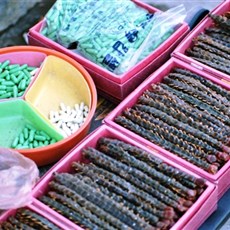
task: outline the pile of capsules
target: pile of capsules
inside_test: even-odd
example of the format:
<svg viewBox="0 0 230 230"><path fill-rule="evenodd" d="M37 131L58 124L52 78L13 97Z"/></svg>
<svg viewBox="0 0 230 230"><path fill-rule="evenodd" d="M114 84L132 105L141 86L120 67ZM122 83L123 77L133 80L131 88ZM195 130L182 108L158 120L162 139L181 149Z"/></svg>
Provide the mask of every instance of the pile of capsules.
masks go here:
<svg viewBox="0 0 230 230"><path fill-rule="evenodd" d="M26 124L21 133L14 139L12 143L11 148L20 149L28 149L37 148L45 146L56 143L58 141L53 138L52 138L44 131L35 129L32 125L28 124Z"/></svg>
<svg viewBox="0 0 230 230"><path fill-rule="evenodd" d="M49 118L49 119L53 125L57 128L64 137L68 137L69 136L78 130L84 123L88 115L89 111L89 110L88 106L84 104L84 102L79 103L81 104L75 104L73 108L70 108L72 107L66 105L62 102L61 104L60 102L60 107L59 111L50 111Z"/></svg>
<svg viewBox="0 0 230 230"><path fill-rule="evenodd" d="M31 67L26 64L22 65L16 64L10 64L10 60L7 60L1 63L0 64L0 99L12 98L21 97L24 93L34 76L35 72L37 68L35 67Z"/></svg>
<svg viewBox="0 0 230 230"><path fill-rule="evenodd" d="M29 209L25 208L21 208L17 210L15 216L12 216L7 219L9 220L4 221L1 223L0 224L0 228L1 230L5 230L14 229L14 230L21 229L35 230L36 229L58 230L61 228L59 228L44 217L37 213Z"/></svg>
<svg viewBox="0 0 230 230"><path fill-rule="evenodd" d="M229 144L230 128L230 122L229 118L230 112L230 92L208 80L188 70L179 68L175 68L168 75L164 77L163 82L156 84L152 84L150 89L145 91L139 98L137 102L130 108L125 109L121 115L115 118L115 122L141 136L157 145L158 145L212 174L214 174L229 160L230 148Z"/></svg>
<svg viewBox="0 0 230 230"><path fill-rule="evenodd" d="M187 55L200 62L216 69L226 74L230 74L230 11L229 11L222 15L218 15L210 14L210 18L213 20L214 24L212 27L206 28L204 33L200 34L197 38L194 39L194 46L186 51Z"/></svg>
<svg viewBox="0 0 230 230"><path fill-rule="evenodd" d="M49 183L49 190L47 194L41 196L39 200L78 225L86 229L134 229L138 230L143 229L169 229L194 203L205 189L206 187L204 179L195 177L169 165L160 159L150 154L142 149L120 140L105 137L101 137L98 141L96 148L91 147L83 148L82 155L92 163L86 164L72 161L73 173L54 173L53 178Z"/></svg>

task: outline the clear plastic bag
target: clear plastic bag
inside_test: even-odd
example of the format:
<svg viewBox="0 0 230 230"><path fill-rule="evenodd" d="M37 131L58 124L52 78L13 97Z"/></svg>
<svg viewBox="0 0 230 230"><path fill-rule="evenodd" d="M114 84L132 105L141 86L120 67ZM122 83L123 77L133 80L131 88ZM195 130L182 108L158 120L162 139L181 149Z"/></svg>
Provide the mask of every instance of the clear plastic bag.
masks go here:
<svg viewBox="0 0 230 230"><path fill-rule="evenodd" d="M58 43L71 50L83 56L101 66L116 74L122 74L128 70L138 62L147 56L171 35L175 30L177 25L183 22L186 15L185 9L182 5L164 12L158 12L151 14L145 9L128 0L122 1L113 1L113 3L107 0L95 1L97 0L82 0L76 2L72 10L65 10L65 19L62 23L58 23L58 28L56 32L55 38ZM46 21L51 21L49 12L46 17ZM59 5L67 0L58 0ZM52 17L60 14L52 12ZM58 11L58 6L55 10Z"/></svg>
<svg viewBox="0 0 230 230"><path fill-rule="evenodd" d="M37 167L35 163L31 160L25 157L19 153L5 148L0 148L0 190L1 188L0 197L0 210L16 208L22 207L31 203L32 199L31 192L33 187L37 181L39 177L39 172Z"/></svg>

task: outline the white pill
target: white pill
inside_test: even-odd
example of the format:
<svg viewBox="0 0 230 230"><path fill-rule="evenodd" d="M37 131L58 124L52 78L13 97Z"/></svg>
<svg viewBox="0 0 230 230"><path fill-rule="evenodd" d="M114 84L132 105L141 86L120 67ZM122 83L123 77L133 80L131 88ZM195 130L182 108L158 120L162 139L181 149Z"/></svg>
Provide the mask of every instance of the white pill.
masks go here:
<svg viewBox="0 0 230 230"><path fill-rule="evenodd" d="M80 110L83 111L84 107L84 102L81 102L80 105Z"/></svg>
<svg viewBox="0 0 230 230"><path fill-rule="evenodd" d="M60 104L60 108L62 111L66 111L66 107L64 103L62 101Z"/></svg>
<svg viewBox="0 0 230 230"><path fill-rule="evenodd" d="M80 107L79 104L75 104L74 107L77 113L77 111L78 111Z"/></svg>
<svg viewBox="0 0 230 230"><path fill-rule="evenodd" d="M87 105L84 106L84 111L87 112L89 111L89 109Z"/></svg>

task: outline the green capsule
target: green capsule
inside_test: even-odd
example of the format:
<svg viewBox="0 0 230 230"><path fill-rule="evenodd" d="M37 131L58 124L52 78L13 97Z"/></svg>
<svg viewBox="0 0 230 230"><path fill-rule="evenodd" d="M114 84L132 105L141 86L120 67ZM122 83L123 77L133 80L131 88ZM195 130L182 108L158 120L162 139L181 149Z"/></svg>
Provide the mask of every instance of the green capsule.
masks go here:
<svg viewBox="0 0 230 230"><path fill-rule="evenodd" d="M24 135L23 133L20 133L19 138L19 142L20 144L24 144L25 140Z"/></svg>
<svg viewBox="0 0 230 230"><path fill-rule="evenodd" d="M20 66L20 70L22 70L28 68L28 65L26 64L24 64Z"/></svg>
<svg viewBox="0 0 230 230"><path fill-rule="evenodd" d="M3 69L1 67L0 69L0 73L2 73Z"/></svg>
<svg viewBox="0 0 230 230"><path fill-rule="evenodd" d="M15 85L14 82L10 81L6 81L2 83L2 85L9 86L14 86Z"/></svg>
<svg viewBox="0 0 230 230"><path fill-rule="evenodd" d="M44 145L45 144L41 141L39 141L38 144L39 147L43 147Z"/></svg>
<svg viewBox="0 0 230 230"><path fill-rule="evenodd" d="M18 93L18 97L19 97L23 96L24 92L25 91L22 91Z"/></svg>
<svg viewBox="0 0 230 230"><path fill-rule="evenodd" d="M50 144L52 144L56 143L56 141L53 137L50 141Z"/></svg>
<svg viewBox="0 0 230 230"><path fill-rule="evenodd" d="M1 95L0 94L0 99L9 98L12 96L12 93L9 92Z"/></svg>
<svg viewBox="0 0 230 230"><path fill-rule="evenodd" d="M35 130L33 129L34 130L30 130L29 135L29 140L31 143L34 139L35 134Z"/></svg>
<svg viewBox="0 0 230 230"><path fill-rule="evenodd" d="M13 142L11 146L13 148L14 148L18 145L19 141L19 137L16 137Z"/></svg>
<svg viewBox="0 0 230 230"><path fill-rule="evenodd" d="M4 78L10 73L8 72L10 71L6 70L0 74L0 78Z"/></svg>
<svg viewBox="0 0 230 230"><path fill-rule="evenodd" d="M41 135L35 134L34 139L40 141L45 141L46 139L46 137Z"/></svg>
<svg viewBox="0 0 230 230"><path fill-rule="evenodd" d="M0 90L5 90L6 88L6 86L4 85L0 85Z"/></svg>
<svg viewBox="0 0 230 230"><path fill-rule="evenodd" d="M35 129L32 125L28 124L26 124L25 127L30 130L34 130L35 132Z"/></svg>
<svg viewBox="0 0 230 230"><path fill-rule="evenodd" d="M11 77L10 79L10 74L9 74L4 78L8 81L10 81Z"/></svg>
<svg viewBox="0 0 230 230"><path fill-rule="evenodd" d="M14 86L13 87L13 96L14 98L18 97L18 89L16 85Z"/></svg>
<svg viewBox="0 0 230 230"><path fill-rule="evenodd" d="M7 93L8 92L12 92L13 90L13 86L6 86Z"/></svg>
<svg viewBox="0 0 230 230"><path fill-rule="evenodd" d="M32 149L33 148L33 144L31 143L29 143L29 148Z"/></svg>
<svg viewBox="0 0 230 230"><path fill-rule="evenodd" d="M94 46L90 43L81 43L81 45L80 46L85 49L92 49L93 47Z"/></svg>
<svg viewBox="0 0 230 230"><path fill-rule="evenodd" d="M90 53L91 55L95 55L96 56L98 52L98 51L94 49L88 49L90 48L86 49L86 52Z"/></svg>
<svg viewBox="0 0 230 230"><path fill-rule="evenodd" d="M5 94L8 92L5 90L0 90L0 95Z"/></svg>
<svg viewBox="0 0 230 230"><path fill-rule="evenodd" d="M17 149L29 149L29 145L19 145L18 144Z"/></svg>
<svg viewBox="0 0 230 230"><path fill-rule="evenodd" d="M49 141L47 140L45 141L44 142L45 147L46 146L49 145Z"/></svg>
<svg viewBox="0 0 230 230"><path fill-rule="evenodd" d="M10 77L12 81L16 84L18 83L18 81L17 77L13 74L11 74Z"/></svg>
<svg viewBox="0 0 230 230"><path fill-rule="evenodd" d="M16 73L15 74L20 71L20 67L19 66L10 70L9 71L10 74Z"/></svg>
<svg viewBox="0 0 230 230"><path fill-rule="evenodd" d="M8 66L8 70L13 70L11 69L17 68L21 65L18 64L12 64Z"/></svg>
<svg viewBox="0 0 230 230"><path fill-rule="evenodd" d="M26 87L26 79L22 79L20 82L18 87L20 88L18 89L24 90Z"/></svg>
<svg viewBox="0 0 230 230"><path fill-rule="evenodd" d="M23 132L25 139L28 139L29 137L29 131L27 127L26 126L23 130Z"/></svg>
<svg viewBox="0 0 230 230"><path fill-rule="evenodd" d="M37 69L37 67L28 66L27 69L29 72L34 71L32 70Z"/></svg>
<svg viewBox="0 0 230 230"><path fill-rule="evenodd" d="M7 60L1 64L1 68L3 69L9 65L11 63L9 62L11 61Z"/></svg>
<svg viewBox="0 0 230 230"><path fill-rule="evenodd" d="M17 81L19 82L23 79L25 75L24 72L20 71L16 73L14 73L16 77L17 75Z"/></svg>
<svg viewBox="0 0 230 230"><path fill-rule="evenodd" d="M30 78L31 76L30 72L26 69L23 69L23 73L25 74L26 78Z"/></svg>
<svg viewBox="0 0 230 230"><path fill-rule="evenodd" d="M43 131L41 131L38 133L46 138L46 140L50 140L51 139L49 135L45 132Z"/></svg>
<svg viewBox="0 0 230 230"><path fill-rule="evenodd" d="M37 139L36 141L35 139L33 142L33 147L36 148L39 146L38 143Z"/></svg>

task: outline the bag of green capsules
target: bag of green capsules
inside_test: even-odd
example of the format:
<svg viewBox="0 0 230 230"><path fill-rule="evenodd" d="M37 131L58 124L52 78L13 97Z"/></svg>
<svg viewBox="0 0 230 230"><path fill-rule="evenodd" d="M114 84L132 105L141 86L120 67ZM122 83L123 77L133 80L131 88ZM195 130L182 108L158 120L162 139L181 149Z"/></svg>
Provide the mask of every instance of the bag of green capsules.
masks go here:
<svg viewBox="0 0 230 230"><path fill-rule="evenodd" d="M174 32L176 26L183 21L185 13L180 10L179 13L175 12L158 12L151 14L145 9L138 6L130 0L119 1L119 0L111 2L106 0L86 0L84 1L78 1L72 9L72 11L65 10L65 17L56 34L57 42L69 49L83 56L101 66L116 74L123 74L141 60L147 56ZM58 0L62 2L66 0Z"/></svg>

